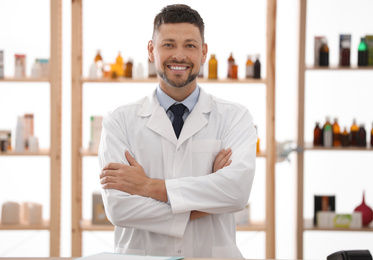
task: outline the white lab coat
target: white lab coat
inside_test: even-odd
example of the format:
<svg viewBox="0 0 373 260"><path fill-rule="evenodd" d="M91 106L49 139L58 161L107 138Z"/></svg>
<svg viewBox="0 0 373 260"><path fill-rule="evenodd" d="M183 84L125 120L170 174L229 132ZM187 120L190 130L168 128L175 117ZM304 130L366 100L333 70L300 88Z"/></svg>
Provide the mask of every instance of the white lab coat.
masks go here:
<svg viewBox="0 0 373 260"><path fill-rule="evenodd" d="M142 166L145 172L150 178L165 179L169 203L160 202L151 198L128 194L117 190L101 190L107 217L115 226L115 252L132 254L194 257L212 257L243 258L235 243L236 237L234 213L244 208L248 201L254 177L257 136L251 115L245 107L219 99L207 94L201 89L199 100L185 122L179 138L176 138L171 122L164 109L160 106L155 93L134 103L120 107L104 117L99 154L100 168L111 162L128 163L123 153L128 149L134 157ZM231 148L233 152L231 165L213 173L213 163L216 156L222 148ZM189 217L192 209L212 213L210 215L190 222Z"/></svg>

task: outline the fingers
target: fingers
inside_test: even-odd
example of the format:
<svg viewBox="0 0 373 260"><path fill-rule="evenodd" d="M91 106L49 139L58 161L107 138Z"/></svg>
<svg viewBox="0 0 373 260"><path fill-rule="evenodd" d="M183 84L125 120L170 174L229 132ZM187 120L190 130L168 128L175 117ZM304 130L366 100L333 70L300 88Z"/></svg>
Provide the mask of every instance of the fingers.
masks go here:
<svg viewBox="0 0 373 260"><path fill-rule="evenodd" d="M226 149L222 149L216 157L214 164L213 171L214 172L215 172L225 167L230 165L232 161L230 159L231 155L232 157L232 152L230 148Z"/></svg>
<svg viewBox="0 0 373 260"><path fill-rule="evenodd" d="M116 170L120 168L123 164L119 163L115 163L111 162L111 163L106 164L104 168L103 167L102 171L107 170Z"/></svg>
<svg viewBox="0 0 373 260"><path fill-rule="evenodd" d="M139 166L139 164L132 156L129 151L125 151L125 156L128 162L131 166Z"/></svg>

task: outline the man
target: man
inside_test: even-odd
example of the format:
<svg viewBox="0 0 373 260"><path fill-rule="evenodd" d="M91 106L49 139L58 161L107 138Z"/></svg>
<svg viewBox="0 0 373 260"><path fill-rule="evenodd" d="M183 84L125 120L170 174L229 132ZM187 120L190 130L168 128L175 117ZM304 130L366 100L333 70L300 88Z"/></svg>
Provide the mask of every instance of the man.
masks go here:
<svg viewBox="0 0 373 260"><path fill-rule="evenodd" d="M165 7L155 18L154 23L153 39L148 43L149 60L154 61L158 76L159 86L153 94L134 103L120 107L104 118L99 154L101 173L102 194L107 216L115 226L115 251L119 253L150 255L196 257L218 257L243 258L235 243L235 222L234 213L244 208L248 201L255 172L256 134L251 115L243 106L218 99L205 93L197 84L197 75L207 56L207 45L204 41L204 22L197 12L186 5L173 5Z"/></svg>

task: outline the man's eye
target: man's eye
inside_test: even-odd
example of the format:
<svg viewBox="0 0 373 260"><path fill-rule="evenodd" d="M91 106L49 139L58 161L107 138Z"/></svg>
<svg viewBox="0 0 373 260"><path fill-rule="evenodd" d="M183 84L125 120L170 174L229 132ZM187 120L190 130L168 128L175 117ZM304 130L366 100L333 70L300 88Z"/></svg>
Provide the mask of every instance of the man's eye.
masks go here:
<svg viewBox="0 0 373 260"><path fill-rule="evenodd" d="M195 48L195 45L191 44L187 45L188 48Z"/></svg>
<svg viewBox="0 0 373 260"><path fill-rule="evenodd" d="M170 44L164 44L164 47L172 47L172 45Z"/></svg>

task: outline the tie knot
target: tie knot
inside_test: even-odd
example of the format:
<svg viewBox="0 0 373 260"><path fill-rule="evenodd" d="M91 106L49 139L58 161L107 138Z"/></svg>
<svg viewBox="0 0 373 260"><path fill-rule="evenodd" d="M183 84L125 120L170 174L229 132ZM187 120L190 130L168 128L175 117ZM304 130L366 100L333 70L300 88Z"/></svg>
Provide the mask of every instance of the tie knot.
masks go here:
<svg viewBox="0 0 373 260"><path fill-rule="evenodd" d="M179 104L175 104L170 107L170 109L174 114L176 116L183 116L184 112L186 108L187 107L182 104L180 102Z"/></svg>

